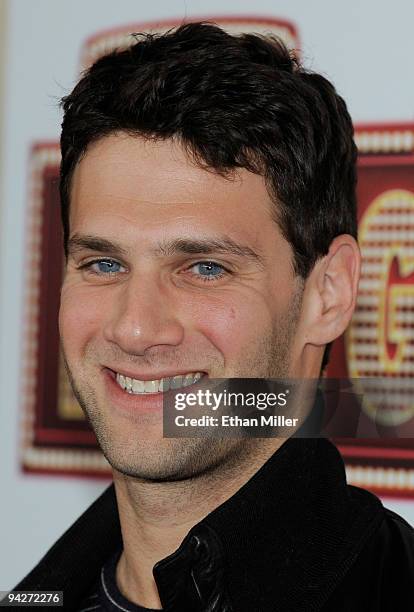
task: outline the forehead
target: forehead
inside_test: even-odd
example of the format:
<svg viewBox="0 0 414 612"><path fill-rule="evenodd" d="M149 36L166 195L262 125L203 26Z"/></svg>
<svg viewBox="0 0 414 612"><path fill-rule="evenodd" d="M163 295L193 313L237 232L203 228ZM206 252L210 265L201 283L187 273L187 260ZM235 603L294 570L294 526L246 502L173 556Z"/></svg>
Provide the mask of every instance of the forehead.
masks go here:
<svg viewBox="0 0 414 612"><path fill-rule="evenodd" d="M278 229L272 218L273 204L270 199L263 178L244 169L238 169L228 178L199 167L187 154L181 145L171 140L152 141L121 133L108 136L91 145L75 169L72 182L70 220L71 232L87 229L99 233L116 232L129 223L143 231L180 224L190 230L208 228L229 234L234 232L254 242L265 239L267 231L273 234L273 240Z"/></svg>

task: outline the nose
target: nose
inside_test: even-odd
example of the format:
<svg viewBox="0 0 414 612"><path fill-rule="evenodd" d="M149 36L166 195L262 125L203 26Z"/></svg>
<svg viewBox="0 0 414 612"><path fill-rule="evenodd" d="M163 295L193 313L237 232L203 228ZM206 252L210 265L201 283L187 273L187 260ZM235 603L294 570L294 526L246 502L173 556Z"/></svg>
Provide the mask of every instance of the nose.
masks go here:
<svg viewBox="0 0 414 612"><path fill-rule="evenodd" d="M143 355L148 349L158 346L177 346L182 342L184 335L184 328L177 316L175 306L171 294L160 286L156 279L146 279L142 278L138 280L130 280L117 289L113 297L113 301L103 330L104 338L109 342L117 344L126 353L137 355Z"/></svg>

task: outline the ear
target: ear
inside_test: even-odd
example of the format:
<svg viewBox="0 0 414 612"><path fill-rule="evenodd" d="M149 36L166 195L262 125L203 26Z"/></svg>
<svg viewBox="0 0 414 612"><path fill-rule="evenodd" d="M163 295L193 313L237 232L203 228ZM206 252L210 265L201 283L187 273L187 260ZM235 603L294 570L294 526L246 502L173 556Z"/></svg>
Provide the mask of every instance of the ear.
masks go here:
<svg viewBox="0 0 414 612"><path fill-rule="evenodd" d="M302 337L307 343L319 346L325 345L341 335L347 327L354 311L356 302L361 265L361 255L357 242L351 235L343 234L334 239L331 244L327 255L317 261L307 279L303 299L303 324Z"/></svg>

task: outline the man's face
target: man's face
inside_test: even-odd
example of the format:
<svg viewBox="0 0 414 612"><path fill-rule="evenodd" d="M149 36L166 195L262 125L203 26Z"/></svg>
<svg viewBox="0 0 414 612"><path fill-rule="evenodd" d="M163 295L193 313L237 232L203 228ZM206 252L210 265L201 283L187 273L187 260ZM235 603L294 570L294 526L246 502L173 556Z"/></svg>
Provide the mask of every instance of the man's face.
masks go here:
<svg viewBox="0 0 414 612"><path fill-rule="evenodd" d="M262 178L242 169L230 179L195 166L180 146L171 141L155 142L122 134L108 136L93 144L75 168L71 193L69 256L61 295L60 328L66 364L76 396L91 421L106 457L118 471L143 478L160 479L182 478L204 470L242 448L241 440L162 439L162 400L164 388L193 382L200 374L211 378L295 376L290 366L292 342L300 313L302 285L293 273L291 248L270 215L273 207Z"/></svg>

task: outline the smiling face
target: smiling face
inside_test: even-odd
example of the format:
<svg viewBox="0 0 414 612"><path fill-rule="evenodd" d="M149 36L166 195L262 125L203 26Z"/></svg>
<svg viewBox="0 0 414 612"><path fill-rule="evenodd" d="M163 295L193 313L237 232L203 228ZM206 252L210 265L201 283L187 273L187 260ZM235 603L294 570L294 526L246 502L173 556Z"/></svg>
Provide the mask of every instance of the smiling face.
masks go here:
<svg viewBox="0 0 414 612"><path fill-rule="evenodd" d="M242 448L241 440L162 439L162 392L168 388L191 384L203 374L212 378L296 376L291 367L291 352L300 312L303 285L293 272L293 251L270 216L273 206L262 178L241 168L231 180L200 168L190 161L183 148L169 140L153 142L123 134L107 136L90 146L74 171L71 193L69 256L62 290L59 323L66 364L76 396L90 419L107 459L118 471L143 478L172 479L203 471Z"/></svg>

